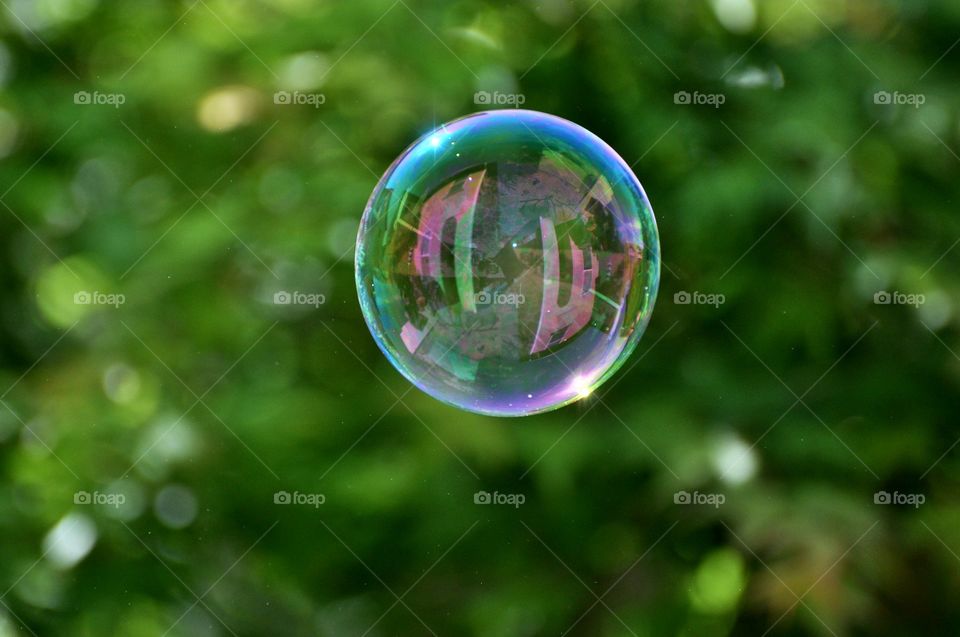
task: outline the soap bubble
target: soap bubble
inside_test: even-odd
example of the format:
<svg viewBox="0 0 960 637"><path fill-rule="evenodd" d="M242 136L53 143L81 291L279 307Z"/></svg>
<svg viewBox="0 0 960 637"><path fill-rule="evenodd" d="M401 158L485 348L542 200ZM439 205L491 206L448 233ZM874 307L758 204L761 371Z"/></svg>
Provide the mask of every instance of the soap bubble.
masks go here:
<svg viewBox="0 0 960 637"><path fill-rule="evenodd" d="M478 113L442 125L413 144L390 166L374 190L361 221L356 250L356 280L363 314L379 347L398 370L415 385L437 399L474 413L516 417L551 410L587 396L623 364L641 337L652 311L659 281L659 241L652 209L638 180L616 152L590 132L566 120L533 111L512 109Z"/></svg>

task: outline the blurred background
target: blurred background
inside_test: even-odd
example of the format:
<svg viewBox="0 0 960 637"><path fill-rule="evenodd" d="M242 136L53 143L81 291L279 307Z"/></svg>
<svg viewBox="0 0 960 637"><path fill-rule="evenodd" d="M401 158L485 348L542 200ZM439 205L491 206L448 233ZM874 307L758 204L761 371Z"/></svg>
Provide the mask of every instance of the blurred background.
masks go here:
<svg viewBox="0 0 960 637"><path fill-rule="evenodd" d="M960 505L958 476L960 195L960 4L943 0L546 0L524 2L391 0L332 2L301 0L1 0L0 60L0 636L449 635L813 636L950 634L960 622ZM492 419L456 411L411 388L379 353L360 315L353 279L353 244L362 209L379 176L407 145L438 124L474 111L519 106L565 117L597 133L633 165L658 215L664 261L659 302L640 348L616 377L578 405L528 419Z"/></svg>

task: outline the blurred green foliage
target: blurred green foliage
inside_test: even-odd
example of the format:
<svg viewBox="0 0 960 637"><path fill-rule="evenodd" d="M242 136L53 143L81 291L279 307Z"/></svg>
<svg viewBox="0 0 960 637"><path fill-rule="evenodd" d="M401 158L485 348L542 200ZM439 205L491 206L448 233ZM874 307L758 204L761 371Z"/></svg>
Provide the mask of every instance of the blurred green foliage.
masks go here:
<svg viewBox="0 0 960 637"><path fill-rule="evenodd" d="M0 635L625 635L912 635L956 632L960 520L958 501L958 259L960 4L943 0L579 0L572 2L221 0L4 0L0 61L0 475ZM408 143L440 123L472 111L477 90L523 96L524 106L566 117L599 134L634 166L658 214L665 264L658 309L642 344L623 372L578 406L524 420L498 420L457 412L411 389L378 353L360 315L353 284L352 246L362 208L379 175ZM319 308L273 304L283 289L324 295ZM519 507L474 504L479 491L525 495ZM680 292L724 295L718 306L675 303ZM721 94L722 105L696 103Z"/></svg>

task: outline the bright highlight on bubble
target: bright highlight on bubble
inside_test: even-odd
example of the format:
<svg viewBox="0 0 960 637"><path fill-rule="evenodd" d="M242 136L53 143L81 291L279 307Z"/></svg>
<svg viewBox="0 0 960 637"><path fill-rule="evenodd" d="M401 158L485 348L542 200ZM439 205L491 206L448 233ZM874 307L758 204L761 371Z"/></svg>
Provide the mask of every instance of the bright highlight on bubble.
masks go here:
<svg viewBox="0 0 960 637"><path fill-rule="evenodd" d="M363 314L380 349L403 375L432 397L466 410L489 415L518 416L548 411L588 396L626 361L645 329L653 307L659 280L659 244L655 219L643 189L629 167L607 144L585 129L560 118L527 110L503 110L475 114L446 124L415 142L391 165L374 190L361 221L356 253L356 280Z"/></svg>
<svg viewBox="0 0 960 637"><path fill-rule="evenodd" d="M571 384L571 388L579 398L587 398L592 392L592 388L588 379L580 375L573 377Z"/></svg>

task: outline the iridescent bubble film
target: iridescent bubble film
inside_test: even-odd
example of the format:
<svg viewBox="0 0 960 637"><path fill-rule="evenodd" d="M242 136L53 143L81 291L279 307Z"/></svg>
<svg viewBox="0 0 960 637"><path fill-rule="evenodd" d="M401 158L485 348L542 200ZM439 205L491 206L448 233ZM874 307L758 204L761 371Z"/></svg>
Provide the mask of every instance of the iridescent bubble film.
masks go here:
<svg viewBox="0 0 960 637"><path fill-rule="evenodd" d="M389 168L373 192L362 219L356 254L356 278L363 314L379 347L404 376L433 397L463 409L491 415L520 416L553 409L584 397L616 371L631 354L650 317L659 281L659 243L654 215L639 181L620 157L598 137L571 122L542 113L523 110L502 110L475 114L441 126L410 146Z"/></svg>

